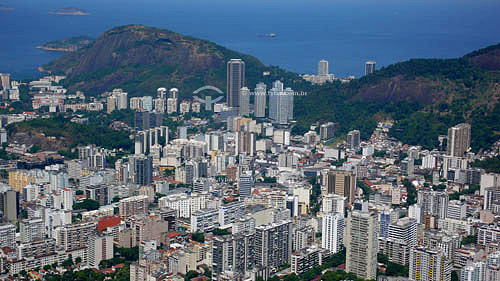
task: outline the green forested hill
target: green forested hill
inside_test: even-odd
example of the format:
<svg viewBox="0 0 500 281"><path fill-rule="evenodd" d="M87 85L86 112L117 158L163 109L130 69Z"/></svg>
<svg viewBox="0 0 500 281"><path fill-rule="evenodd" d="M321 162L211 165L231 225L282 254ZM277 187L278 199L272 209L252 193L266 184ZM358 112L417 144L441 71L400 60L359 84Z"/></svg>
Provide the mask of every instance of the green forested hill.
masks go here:
<svg viewBox="0 0 500 281"><path fill-rule="evenodd" d="M414 59L385 67L370 75L356 79L347 84L331 83L319 86L303 81L298 74L262 64L257 58L236 52L210 42L175 33L171 31L138 25L116 27L104 33L91 45L67 54L45 66L45 70L55 73L64 73L69 77L63 82L71 91L82 90L88 95L94 95L117 88L122 88L129 92L130 96L153 95L158 87L176 87L181 89L181 96L189 96L192 91L204 85L213 85L225 90L226 72L226 62L233 58L242 58L246 64L246 85L252 89L261 80L269 85L274 80L279 79L296 91L308 92L306 96L297 96L294 103L295 119L298 123L293 127L294 133L304 133L312 123L332 121L340 124L340 135L352 129L360 129L363 138L368 138L378 120L390 118L397 121L390 134L408 144L420 144L427 148L434 148L437 144L437 136L446 133L448 127L464 121L472 123L472 146L475 151L488 147L499 138L500 126L500 109L499 105L500 91L500 45L491 46L454 59ZM268 70L271 75L262 75Z"/></svg>
<svg viewBox="0 0 500 281"><path fill-rule="evenodd" d="M331 83L326 85L310 88L309 96L296 98L295 112L298 125L294 128L296 132L304 132L311 123L317 121L321 122L332 121L339 123L341 134L353 129L361 129L362 137L367 138L379 119L390 118L397 121L390 134L404 142L413 145L420 144L427 148L435 148L438 144L438 135L447 134L447 128L461 122L470 122L472 126L472 146L475 151L487 147L500 138L500 108L499 104L500 92L500 67L493 64L500 55L500 45L495 45L472 53L458 59L414 59L385 67L372 74L355 80L348 84ZM488 58L486 64L484 56Z"/></svg>

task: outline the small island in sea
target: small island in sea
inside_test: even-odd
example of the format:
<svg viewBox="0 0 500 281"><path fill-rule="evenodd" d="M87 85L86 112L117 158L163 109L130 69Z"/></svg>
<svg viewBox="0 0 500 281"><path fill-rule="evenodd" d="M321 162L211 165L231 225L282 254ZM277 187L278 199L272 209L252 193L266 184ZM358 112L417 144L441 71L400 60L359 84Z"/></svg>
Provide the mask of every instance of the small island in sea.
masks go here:
<svg viewBox="0 0 500 281"><path fill-rule="evenodd" d="M14 10L14 8L3 5L0 5L0 11L9 11Z"/></svg>
<svg viewBox="0 0 500 281"><path fill-rule="evenodd" d="M60 8L49 12L49 14L62 15L89 15L91 14L81 9L75 8Z"/></svg>
<svg viewBox="0 0 500 281"><path fill-rule="evenodd" d="M52 41L36 47L37 48L48 51L49 51L72 52L89 45L94 42L95 39L85 36L76 36L78 37L73 37L61 40Z"/></svg>

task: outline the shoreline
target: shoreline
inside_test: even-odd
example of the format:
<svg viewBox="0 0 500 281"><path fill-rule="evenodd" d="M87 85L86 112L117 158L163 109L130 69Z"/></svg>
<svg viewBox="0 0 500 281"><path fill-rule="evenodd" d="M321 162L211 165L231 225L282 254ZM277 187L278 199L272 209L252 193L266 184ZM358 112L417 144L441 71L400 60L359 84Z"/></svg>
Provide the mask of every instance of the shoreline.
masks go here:
<svg viewBox="0 0 500 281"><path fill-rule="evenodd" d="M56 15L69 15L86 16L91 14L87 12L63 12L51 11L53 12L49 12L49 14Z"/></svg>
<svg viewBox="0 0 500 281"><path fill-rule="evenodd" d="M41 46L36 46L37 49L40 49L46 51L64 52L71 52L76 50L76 48L56 48Z"/></svg>

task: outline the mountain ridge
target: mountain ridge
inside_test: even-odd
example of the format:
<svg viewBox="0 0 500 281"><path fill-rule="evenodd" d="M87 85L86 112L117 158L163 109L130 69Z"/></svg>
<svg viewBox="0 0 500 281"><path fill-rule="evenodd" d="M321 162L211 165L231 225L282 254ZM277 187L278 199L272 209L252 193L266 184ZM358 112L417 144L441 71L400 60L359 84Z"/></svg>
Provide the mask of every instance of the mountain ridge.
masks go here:
<svg viewBox="0 0 500 281"><path fill-rule="evenodd" d="M390 134L409 144L421 144L427 148L436 148L437 136L446 133L447 128L461 122L478 123L483 127L473 125L473 134L478 137L472 141L474 150L484 149L498 138L490 132L500 132L500 125L493 121L500 119L500 44L480 49L458 58L446 59L413 59L384 67L371 74L343 84L338 81L319 86L305 81L296 73L286 71L277 67L265 65L257 58L234 51L208 41L186 36L167 30L139 25L128 25L111 29L103 34L92 44L77 51L69 53L45 66L51 73L63 73L69 76L63 83L71 91L82 90L89 95L94 95L117 88L123 88L130 96L151 95L160 87L176 87L181 89L181 97L189 97L191 92L202 86L211 85L225 90L226 62L230 59L237 58L244 59L246 66L246 86L251 88L258 82L270 83L278 78L296 91L308 92L307 96L295 97L294 106L296 123L293 127L294 133L301 134L308 130L311 123L332 121L339 123L339 135L353 129L360 129L363 138L367 138L381 118L392 119L397 122Z"/></svg>
<svg viewBox="0 0 500 281"><path fill-rule="evenodd" d="M256 80L251 78L262 77L262 72L269 71L285 73L277 68L267 67L256 58L230 50L211 42L189 36L185 36L168 30L140 25L127 25L114 28L105 32L89 46L67 54L43 66L43 70L50 73L64 74L68 76L64 83L70 91L80 90L93 95L116 88L124 88L133 96L155 91L159 87L175 87L180 88L182 92L190 92L204 85L211 85L221 88L225 88L225 63L232 58L242 58L247 65L250 80Z"/></svg>

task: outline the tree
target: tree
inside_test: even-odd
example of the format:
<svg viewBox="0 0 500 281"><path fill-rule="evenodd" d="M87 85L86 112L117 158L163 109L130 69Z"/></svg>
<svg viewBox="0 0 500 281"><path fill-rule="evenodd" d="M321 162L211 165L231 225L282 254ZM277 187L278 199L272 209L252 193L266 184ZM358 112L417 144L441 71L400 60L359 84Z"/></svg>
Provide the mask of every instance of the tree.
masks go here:
<svg viewBox="0 0 500 281"><path fill-rule="evenodd" d="M226 235L230 233L227 231L229 230L225 229L216 228L212 231L213 235L218 236Z"/></svg>
<svg viewBox="0 0 500 281"><path fill-rule="evenodd" d="M471 235L464 237L461 242L462 242L462 246L463 245L475 244L477 241L477 236L475 235Z"/></svg>
<svg viewBox="0 0 500 281"><path fill-rule="evenodd" d="M286 281L299 281L299 280L298 276L293 273L291 274L286 276L283 280Z"/></svg>
<svg viewBox="0 0 500 281"><path fill-rule="evenodd" d="M191 235L191 239L198 242L203 243L205 242L205 238L204 233L200 232L196 232Z"/></svg>
<svg viewBox="0 0 500 281"><path fill-rule="evenodd" d="M409 275L409 268L406 266L398 264L391 262L389 262L386 269L386 275L389 276L397 276L408 277Z"/></svg>
<svg viewBox="0 0 500 281"><path fill-rule="evenodd" d="M377 256L377 262L382 263L386 265L390 262L389 261L388 257L381 253L378 253Z"/></svg>
<svg viewBox="0 0 500 281"><path fill-rule="evenodd" d="M88 211L100 209L99 208L100 205L98 201L90 199L84 199L82 202L76 203L73 204L73 209L76 210L84 209Z"/></svg>
<svg viewBox="0 0 500 281"><path fill-rule="evenodd" d="M61 265L64 267L70 267L74 265L73 259L72 259L71 255L67 258L69 259L64 260Z"/></svg>
<svg viewBox="0 0 500 281"><path fill-rule="evenodd" d="M122 248L114 246L114 250L116 258L117 257L121 257L130 262L137 261L139 258L139 250L138 246L130 248Z"/></svg>
<svg viewBox="0 0 500 281"><path fill-rule="evenodd" d="M194 278L199 276L200 275L197 271L191 270L187 272L185 276L184 280L190 280Z"/></svg>
<svg viewBox="0 0 500 281"><path fill-rule="evenodd" d="M51 265L47 265L43 266L43 269L47 271L51 270L52 266L51 268Z"/></svg>
<svg viewBox="0 0 500 281"><path fill-rule="evenodd" d="M77 264L80 264L82 262L82 258L81 257L77 257L75 260L76 265Z"/></svg>

